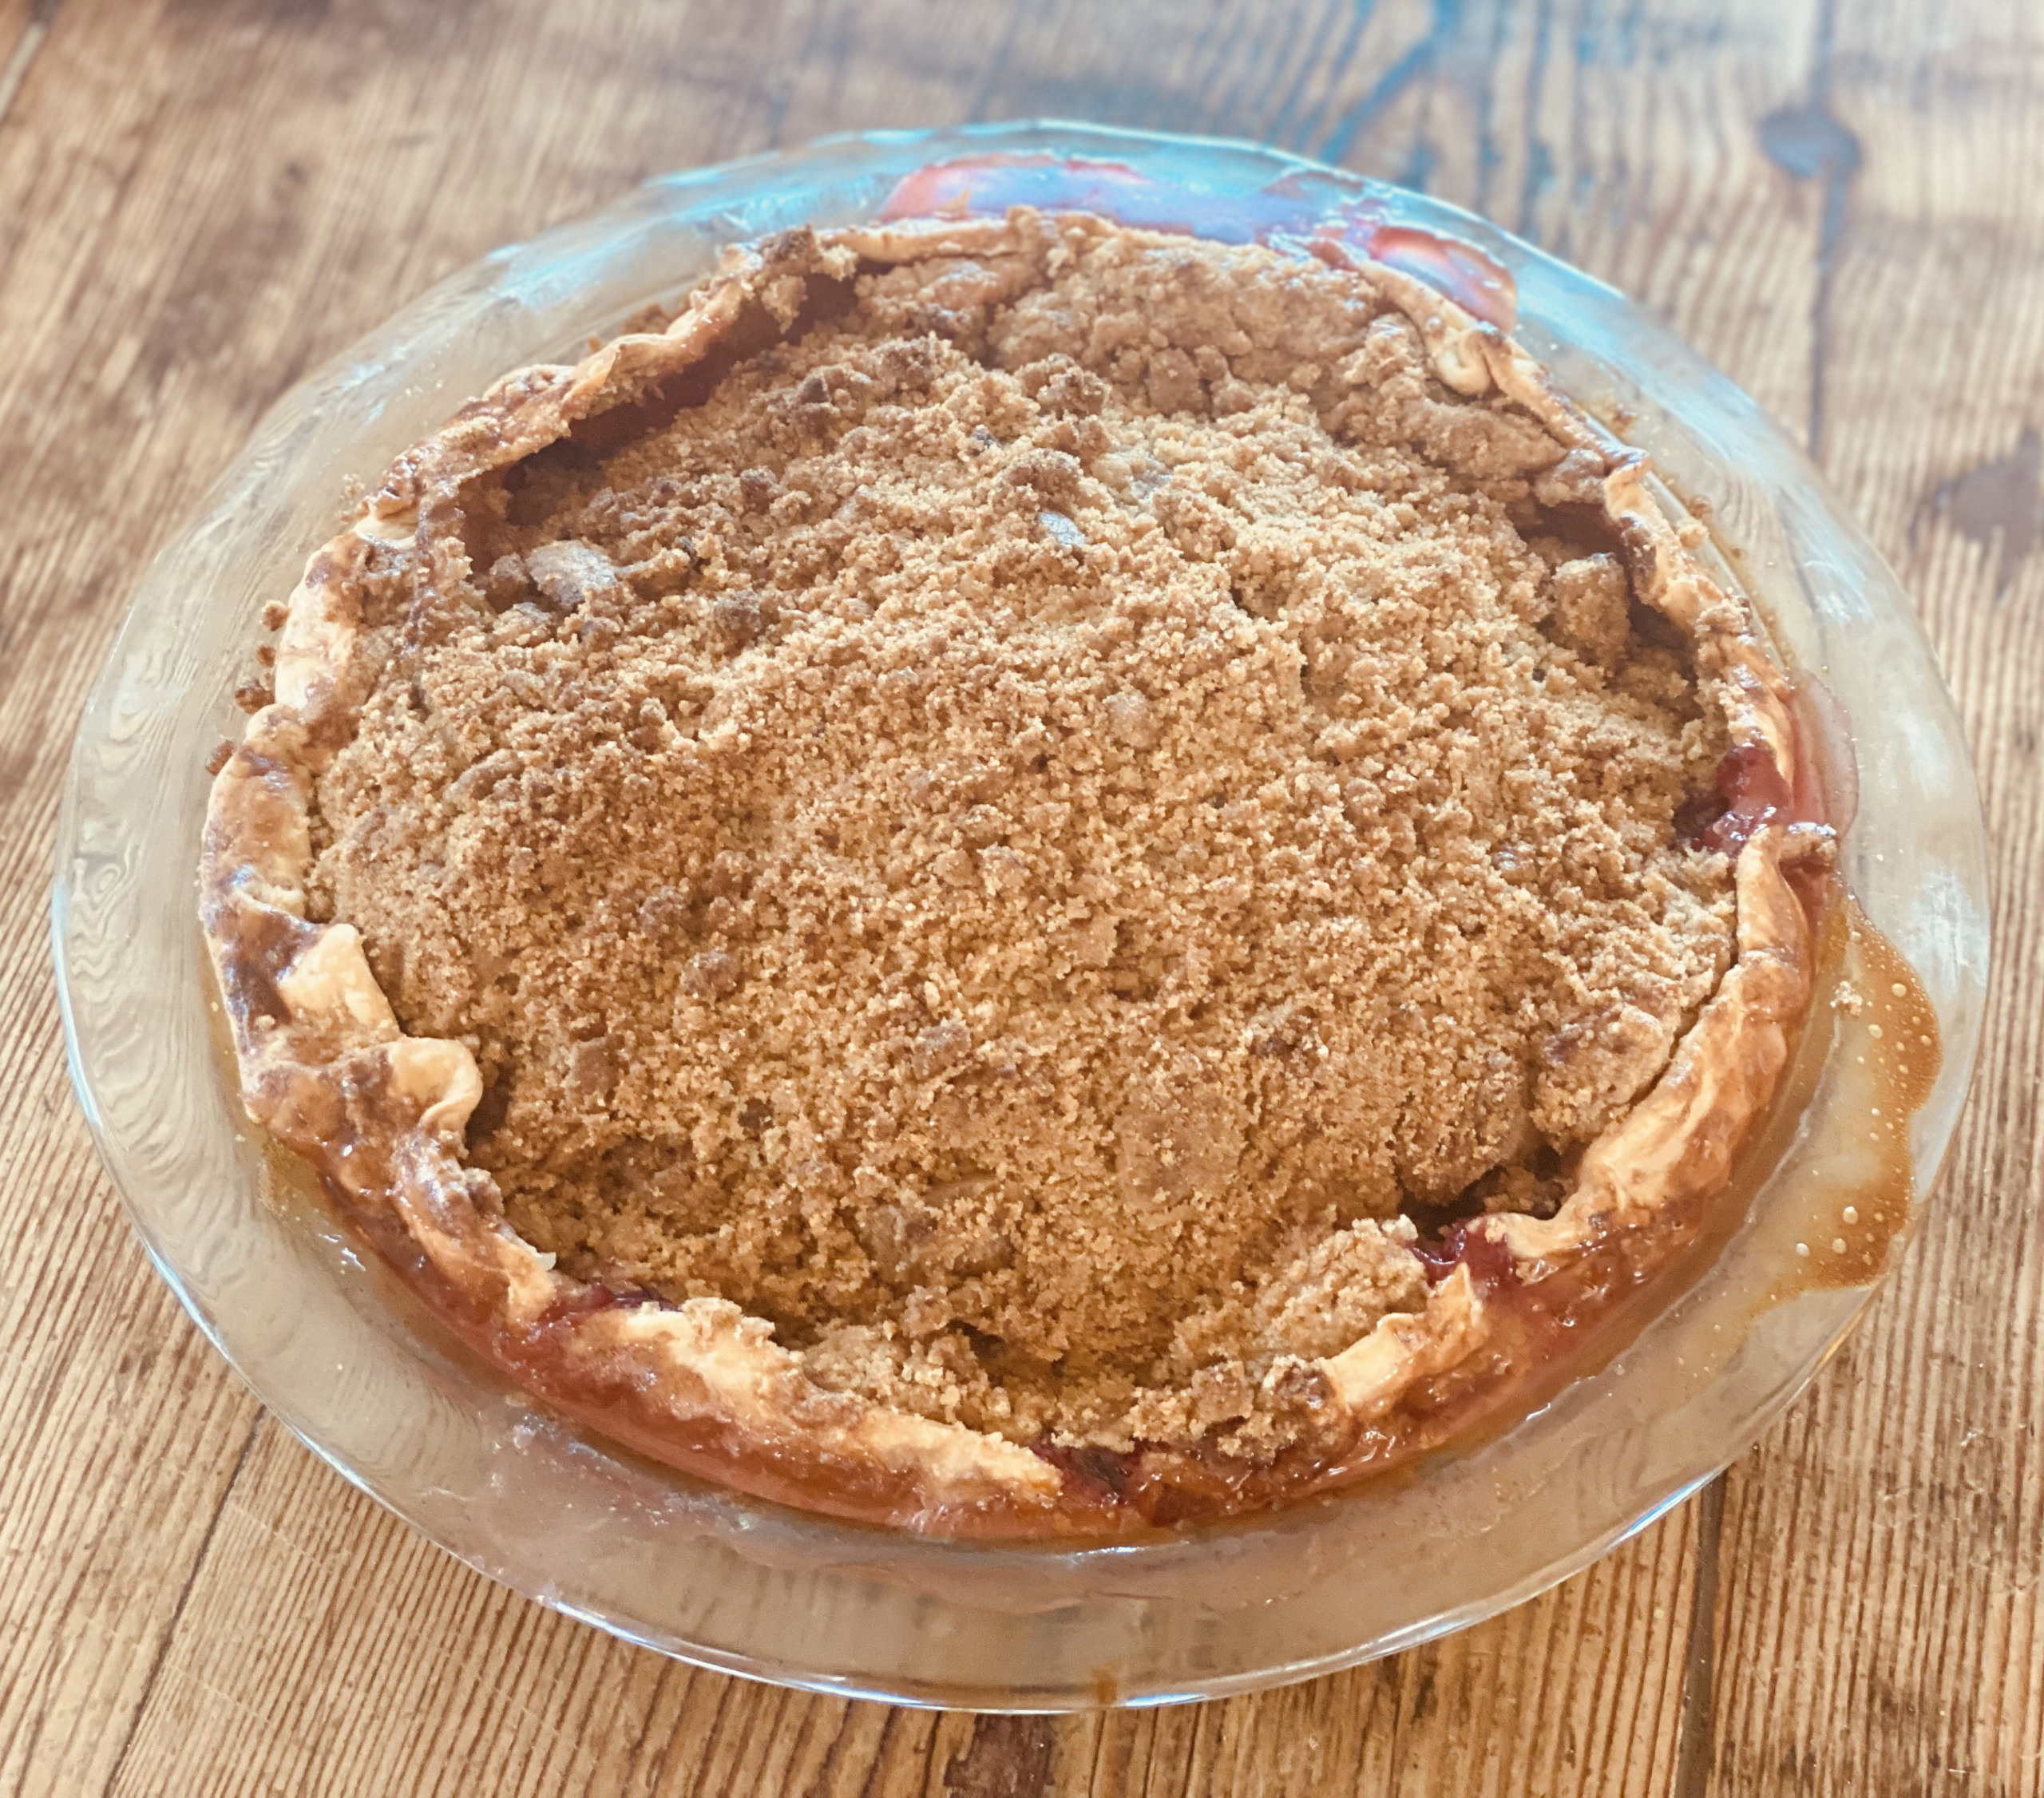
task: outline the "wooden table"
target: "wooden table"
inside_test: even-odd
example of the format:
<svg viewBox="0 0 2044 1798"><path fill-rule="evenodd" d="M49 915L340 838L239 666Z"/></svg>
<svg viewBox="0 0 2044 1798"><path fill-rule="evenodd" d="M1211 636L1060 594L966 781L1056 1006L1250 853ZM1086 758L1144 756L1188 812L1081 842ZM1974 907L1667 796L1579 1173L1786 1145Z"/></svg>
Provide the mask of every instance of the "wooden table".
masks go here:
<svg viewBox="0 0 2044 1798"><path fill-rule="evenodd" d="M1101 1794L2027 1794L2044 1792L2044 1351L2039 1348L2039 898L2044 896L2044 6L2019 0L769 0L550 5L538 0L0 0L0 1788L10 1792ZM537 1607L463 1570L349 1488L267 1417L198 1337L131 1240L67 1088L43 922L53 825L73 722L141 564L286 386L441 274L654 173L842 129L1035 113L1260 138L1432 188L1576 260L1655 307L1809 443L1916 596L1963 707L1995 836L1999 962L1983 1067L1941 1199L1868 1325L1796 1411L1705 1495L1547 1598L1430 1648L1309 1685L1207 1706L1057 1720L939 1715L811 1697L689 1670Z"/></svg>

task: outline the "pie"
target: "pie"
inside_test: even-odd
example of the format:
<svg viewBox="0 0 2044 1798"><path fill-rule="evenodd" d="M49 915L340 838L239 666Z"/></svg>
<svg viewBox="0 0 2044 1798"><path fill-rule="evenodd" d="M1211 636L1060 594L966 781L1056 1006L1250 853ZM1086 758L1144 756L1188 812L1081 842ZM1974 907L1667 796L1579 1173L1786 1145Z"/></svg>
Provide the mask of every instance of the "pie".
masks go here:
<svg viewBox="0 0 2044 1798"><path fill-rule="evenodd" d="M1804 1012L1834 845L1782 671L1748 606L1698 561L1703 530L1499 327L1344 244L1233 247L1022 207L1004 216L792 232L734 251L680 310L565 366L515 372L402 457L268 621L282 630L243 739L217 766L202 852L202 913L251 1118L314 1165L339 1206L441 1319L529 1392L636 1451L749 1494L843 1517L954 1535L1105 1535L1230 1515L1329 1489L1447 1442L1503 1404L1691 1242L1776 1087Z"/></svg>

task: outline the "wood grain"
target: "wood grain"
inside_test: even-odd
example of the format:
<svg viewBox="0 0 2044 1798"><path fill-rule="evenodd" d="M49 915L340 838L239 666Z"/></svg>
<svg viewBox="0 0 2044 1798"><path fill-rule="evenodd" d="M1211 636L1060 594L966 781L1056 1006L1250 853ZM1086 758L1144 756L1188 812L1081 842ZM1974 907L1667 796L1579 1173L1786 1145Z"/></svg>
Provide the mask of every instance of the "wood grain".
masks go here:
<svg viewBox="0 0 2044 1798"><path fill-rule="evenodd" d="M2044 1792L2040 1171L2044 655L2044 20L2032 0L1126 0L1119 6L854 0L553 6L525 0L0 0L0 1792L956 1794L1420 1793L2018 1794ZM129 1239L66 1089L42 919L54 812L71 724L141 565L279 391L438 275L657 172L841 129L1036 113L1258 137L1428 186L1545 244L1644 299L1808 439L1916 593L1965 711L1995 834L2000 960L1983 1067L1941 1204L1869 1324L1810 1398L1719 1487L1545 1598L1424 1650L1293 1689L1211 1705L1059 1720L938 1716L788 1693L695 1671L629 1648L492 1586L410 1535L267 1420L192 1329Z"/></svg>
<svg viewBox="0 0 2044 1798"><path fill-rule="evenodd" d="M1966 8L1938 22L1888 1L1840 9L1828 92L1819 97L1865 152L1853 180L1823 343L1827 466L1914 592L1964 711L1994 842L1995 931L2000 953L1984 1064L1943 1194L1895 1289L1815 1396L1730 1477L1723 1553L1717 1772L1722 1790L2034 1792L2044 1788L2037 1443L2044 1422L2037 1304L2040 976L2038 726L2044 702L2044 558L2034 554L2044 501L2035 476L1989 482L1990 503L1954 509L1951 493L2005 465L2044 418L2044 215L2006 178L2044 153L2044 16L2022 3ZM1741 1675L1754 1664L1773 1671L1767 1689Z"/></svg>
<svg viewBox="0 0 2044 1798"><path fill-rule="evenodd" d="M0 120L4 118L47 34L48 24L54 7L46 0L6 0L0 6Z"/></svg>

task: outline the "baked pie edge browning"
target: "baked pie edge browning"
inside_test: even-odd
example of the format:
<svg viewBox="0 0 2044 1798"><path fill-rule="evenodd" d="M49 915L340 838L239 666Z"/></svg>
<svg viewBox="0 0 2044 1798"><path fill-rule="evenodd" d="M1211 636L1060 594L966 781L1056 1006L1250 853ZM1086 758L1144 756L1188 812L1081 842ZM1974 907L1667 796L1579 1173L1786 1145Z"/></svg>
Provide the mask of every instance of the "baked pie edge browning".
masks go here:
<svg viewBox="0 0 2044 1798"><path fill-rule="evenodd" d="M1017 1442L816 1385L766 1323L722 1298L662 1303L568 1277L478 1200L482 1179L462 1164L463 1131L483 1090L474 1058L460 1043L405 1036L350 924L307 919L314 774L349 740L366 691L355 581L372 543L412 541L430 557L461 485L558 441L576 422L633 402L702 361L756 307L788 329L799 313L807 276L1012 247L1012 220L802 232L727 255L722 267L666 331L622 335L572 367L542 366L510 374L401 459L355 523L314 554L290 600L277 650L275 700L256 713L212 784L201 857L202 921L232 1029L243 1100L251 1119L304 1156L416 1291L471 1345L532 1391L653 1457L760 1496L852 1518L958 1535L1096 1534L1143 1524L1111 1481ZM1769 1103L1813 986L1813 930L1788 870L1828 852L1829 834L1785 806L1763 813L1735 854L1736 956L1654 1086L1583 1152L1575 1189L1551 1218L1497 1213L1463 1226L1464 1249L1480 1243L1523 1285L1537 1286L1598 1243L1701 1200L1725 1183L1745 1135ZM1412 321L1437 378L1466 400L1499 397L1527 412L1567 450L1558 475L1600 509L1622 546L1635 594L1688 636L1725 700L1734 750L1764 759L1776 790L1812 798L1784 677L1745 601L1712 580L1690 549L1696 526L1662 509L1642 456L1606 437L1515 342L1411 277L1328 244L1316 247ZM1494 1279L1478 1280L1468 1252L1432 1288L1424 1310L1388 1314L1363 1338L1315 1364L1351 1439L1384 1425L1417 1387L1464 1364L1495 1335ZM1424 1420L1397 1436L1401 1453L1432 1445ZM1311 1490L1317 1473L1302 1467L1285 1489Z"/></svg>

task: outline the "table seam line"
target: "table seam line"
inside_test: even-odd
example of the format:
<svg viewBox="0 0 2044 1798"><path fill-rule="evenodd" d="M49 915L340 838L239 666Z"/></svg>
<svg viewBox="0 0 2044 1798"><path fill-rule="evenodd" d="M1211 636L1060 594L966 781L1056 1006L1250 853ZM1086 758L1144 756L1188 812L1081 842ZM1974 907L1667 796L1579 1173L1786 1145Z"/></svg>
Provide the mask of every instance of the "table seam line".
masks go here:
<svg viewBox="0 0 2044 1798"><path fill-rule="evenodd" d="M3 64L0 64L0 125L3 125L24 83L29 70L46 40L62 0L36 0L21 34Z"/></svg>
<svg viewBox="0 0 2044 1798"><path fill-rule="evenodd" d="M259 1408L244 1439L177 1597L151 1664L117 1754L102 1790L102 1798L111 1798L131 1752L197 1580L208 1558L219 1524L248 1459L267 1411Z"/></svg>
<svg viewBox="0 0 2044 1798"><path fill-rule="evenodd" d="M1705 1487L1697 1500L1695 1569L1677 1719L1677 1737L1671 1798L1704 1798L1710 1783L1715 1757L1714 1694L1717 1602L1720 1580L1720 1549L1724 1524L1727 1475L1721 1473Z"/></svg>

